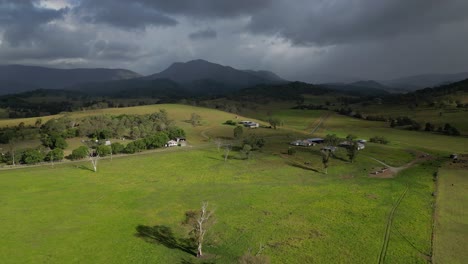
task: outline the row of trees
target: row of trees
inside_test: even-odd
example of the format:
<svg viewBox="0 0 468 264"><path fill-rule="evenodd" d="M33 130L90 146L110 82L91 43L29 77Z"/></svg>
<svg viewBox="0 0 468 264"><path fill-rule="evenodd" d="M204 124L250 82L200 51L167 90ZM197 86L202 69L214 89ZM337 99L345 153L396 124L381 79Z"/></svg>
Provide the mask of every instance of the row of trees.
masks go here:
<svg viewBox="0 0 468 264"><path fill-rule="evenodd" d="M61 161L64 157L63 150L68 147L66 139L78 136L86 136L90 138L88 145L75 149L67 158L74 160L81 159L95 155L104 156L112 154L125 153L130 154L148 149L158 148L164 146L170 138L185 137L185 131L175 126L164 109L148 115L129 115L111 116L107 115L86 117L79 119L74 119L67 115L63 117L49 120L45 124L39 117L33 126L26 126L23 122L17 126L0 129L0 143L9 145L8 151L2 155L2 162L9 164L34 164L46 161ZM33 139L38 139L42 142L40 147L17 151L16 146L20 140ZM110 146L102 145L105 139L127 137L136 139L125 146L119 143L115 143Z"/></svg>

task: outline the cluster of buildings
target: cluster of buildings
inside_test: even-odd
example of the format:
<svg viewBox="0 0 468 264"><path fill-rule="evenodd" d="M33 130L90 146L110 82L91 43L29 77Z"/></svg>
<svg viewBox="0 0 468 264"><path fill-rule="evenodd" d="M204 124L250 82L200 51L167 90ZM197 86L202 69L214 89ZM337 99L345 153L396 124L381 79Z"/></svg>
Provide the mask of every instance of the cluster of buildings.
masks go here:
<svg viewBox="0 0 468 264"><path fill-rule="evenodd" d="M297 146L303 146L305 147L314 146L318 144L322 144L326 141L322 138L309 138L311 139L298 140L291 142L290 141L290 145ZM367 141L362 139L358 139L360 140L357 140L357 146L358 150L361 150L365 148L365 144ZM339 143L339 146L345 148L350 147L353 143L350 141L343 141ZM333 146L323 146L322 149L329 150L333 152L337 149Z"/></svg>
<svg viewBox="0 0 468 264"><path fill-rule="evenodd" d="M251 121L240 121L242 122L238 122L243 125L245 126L243 127L254 128L258 128L260 126L259 123L258 123Z"/></svg>
<svg viewBox="0 0 468 264"><path fill-rule="evenodd" d="M169 140L165 145L165 147L169 147L182 146L186 146L187 144L187 142L185 138L174 138L176 139Z"/></svg>
<svg viewBox="0 0 468 264"><path fill-rule="evenodd" d="M320 138L309 138L311 139L297 140L292 142L289 144L296 146L315 146L315 145L324 143L324 139Z"/></svg>

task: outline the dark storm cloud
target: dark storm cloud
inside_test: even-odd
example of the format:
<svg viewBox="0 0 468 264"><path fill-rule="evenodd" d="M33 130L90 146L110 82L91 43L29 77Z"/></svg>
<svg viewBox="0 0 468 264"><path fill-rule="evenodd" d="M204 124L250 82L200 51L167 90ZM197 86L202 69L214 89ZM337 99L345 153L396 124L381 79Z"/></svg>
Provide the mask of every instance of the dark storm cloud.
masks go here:
<svg viewBox="0 0 468 264"><path fill-rule="evenodd" d="M96 56L100 59L111 60L135 60L142 56L140 48L136 45L127 43L113 41L113 42L102 40L100 40L95 42L92 48L92 56Z"/></svg>
<svg viewBox="0 0 468 264"><path fill-rule="evenodd" d="M42 60L79 58L86 57L89 52L88 40L96 37L95 33L82 30L80 31L69 31L57 26L49 26L45 28L41 27L32 32L28 37L31 41L30 43L19 45L4 45L0 46L0 59L6 61L14 62L16 60L20 61L27 60Z"/></svg>
<svg viewBox="0 0 468 264"><path fill-rule="evenodd" d="M200 58L239 68L264 69L275 71L284 78L294 80L314 81L313 75L336 76L354 76L366 78L388 78L426 72L452 72L468 70L468 52L465 44L468 40L468 0L245 0L73 0L0 0L0 63L19 63L33 61L37 64L47 64L59 62L72 63L78 62L80 67L126 67L147 73L162 70L173 62Z"/></svg>
<svg viewBox="0 0 468 264"><path fill-rule="evenodd" d="M68 12L68 8L56 10L37 6L38 1L30 0L0 0L0 29L3 29L3 41L7 42L11 45L17 46L24 44L29 44L34 41L34 38L43 25L55 20L62 19L64 15Z"/></svg>
<svg viewBox="0 0 468 264"><path fill-rule="evenodd" d="M124 0L83 0L76 9L76 13L80 15L84 21L94 23L105 23L114 26L129 29L140 29L149 26L173 26L177 24L177 20L172 16L185 16L199 19L218 18L227 18L236 17L242 15L249 15L268 6L273 1L269 0L257 0L253 1L249 0L225 1L213 0L200 0L196 1L190 0L174 0L170 1L164 0L136 0L132 1Z"/></svg>
<svg viewBox="0 0 468 264"><path fill-rule="evenodd" d="M102 0L97 1L93 0L83 0L79 6L74 11L84 22L93 23L102 23L127 29L140 29L149 26L173 26L177 25L177 21L169 16L163 13L158 9L151 5L149 5L143 1Z"/></svg>
<svg viewBox="0 0 468 264"><path fill-rule="evenodd" d="M196 1L192 0L174 0L170 1L164 0L138 0L138 1L168 13L195 17L200 18L219 18L234 17L242 15L251 15L270 6L275 0L241 0L231 1L209 0L200 0Z"/></svg>
<svg viewBox="0 0 468 264"><path fill-rule="evenodd" d="M271 8L258 13L253 16L248 27L253 33L270 34L277 34L290 40L295 44L312 45L330 45L363 41L385 39L404 34L418 34L425 31L429 31L441 24L467 19L468 1L464 0L388 0L384 1L366 0L308 1L295 2L280 0Z"/></svg>
<svg viewBox="0 0 468 264"><path fill-rule="evenodd" d="M215 30L211 29L206 29L198 31L189 34L189 38L193 40L208 39L212 39L217 37L217 33Z"/></svg>

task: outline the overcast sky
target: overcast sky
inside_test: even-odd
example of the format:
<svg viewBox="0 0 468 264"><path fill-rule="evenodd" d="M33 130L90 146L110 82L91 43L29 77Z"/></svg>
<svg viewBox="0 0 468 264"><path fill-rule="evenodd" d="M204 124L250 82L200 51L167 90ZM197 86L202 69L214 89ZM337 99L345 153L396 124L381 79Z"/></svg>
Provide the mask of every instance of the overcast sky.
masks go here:
<svg viewBox="0 0 468 264"><path fill-rule="evenodd" d="M79 67L94 67L125 68L146 74L158 72L166 68L173 62L190 60L199 58L241 69L259 69L272 70L284 78L292 80L313 81L323 75L341 76L364 79L388 79L401 76L426 73L451 73L468 71L468 0L225 0L0 0L0 64L30 64L64 68Z"/></svg>

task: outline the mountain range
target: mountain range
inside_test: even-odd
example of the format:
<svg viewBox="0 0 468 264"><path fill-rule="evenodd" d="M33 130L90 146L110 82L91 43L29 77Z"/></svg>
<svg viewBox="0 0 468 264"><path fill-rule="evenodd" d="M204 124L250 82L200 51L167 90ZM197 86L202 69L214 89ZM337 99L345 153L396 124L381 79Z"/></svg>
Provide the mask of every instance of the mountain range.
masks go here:
<svg viewBox="0 0 468 264"><path fill-rule="evenodd" d="M241 70L199 59L186 62L176 62L161 72L145 76L126 69L107 69L103 68L89 69L57 69L33 66L13 65L0 66L0 94L9 94L40 89L56 89L81 91L93 95L119 96L124 97L147 96L156 96L162 93L167 95L184 93L188 95L198 95L223 94L258 85L273 85L287 83L288 81L269 71ZM370 80L360 81L327 83L320 86L357 95L372 95L377 96L389 93L403 93L429 87L455 82L468 78L468 73L458 73L456 74L431 74L410 76L396 79L379 81Z"/></svg>
<svg viewBox="0 0 468 264"><path fill-rule="evenodd" d="M107 95L118 93L132 96L133 90L141 92L153 90L158 91L165 89L183 90L192 93L213 93L217 94L241 89L260 84L275 84L287 82L274 73L267 71L241 70L213 63L203 60L195 60L184 63L175 63L160 73L144 76L129 70L119 69L57 69L33 66L13 65L0 66L0 94L16 93L38 89L56 89L85 91L92 94Z"/></svg>

